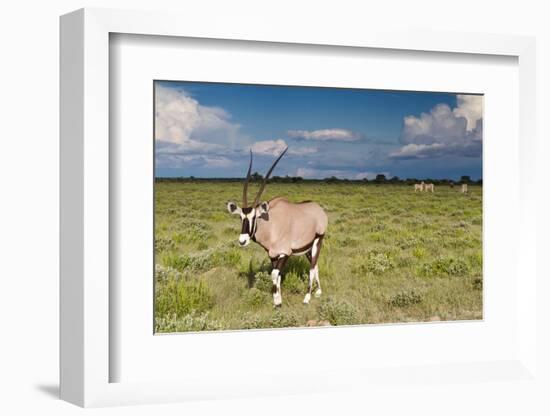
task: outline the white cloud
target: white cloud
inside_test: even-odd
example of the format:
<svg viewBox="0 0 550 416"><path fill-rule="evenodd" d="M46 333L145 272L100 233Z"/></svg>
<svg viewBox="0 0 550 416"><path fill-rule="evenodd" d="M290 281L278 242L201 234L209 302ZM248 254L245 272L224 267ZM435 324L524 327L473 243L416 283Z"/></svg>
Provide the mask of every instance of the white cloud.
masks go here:
<svg viewBox="0 0 550 416"><path fill-rule="evenodd" d="M205 156L204 159L204 166L214 168L226 168L234 166L236 166L236 162L226 157L219 156L211 157Z"/></svg>
<svg viewBox="0 0 550 416"><path fill-rule="evenodd" d="M208 168L227 168L237 166L236 162L226 157L220 156L215 156L200 154L192 154L167 153L163 154L157 154L156 159L156 168L177 168L193 166L193 167Z"/></svg>
<svg viewBox="0 0 550 416"><path fill-rule="evenodd" d="M156 155L169 154L186 154L209 153L222 152L227 149L225 146L213 143L206 143L191 139L187 139L183 144L156 140Z"/></svg>
<svg viewBox="0 0 550 416"><path fill-rule="evenodd" d="M287 131L288 136L292 138L308 140L329 141L329 140L336 141L352 142L360 139L360 135L350 130L338 128L334 128L332 129L323 129L310 131L306 130L291 130Z"/></svg>
<svg viewBox="0 0 550 416"><path fill-rule="evenodd" d="M155 150L157 166L174 168L188 166L223 168L234 166L235 162L229 157L236 152L230 150L228 146L243 138L239 132L240 125L232 122L230 114L224 109L217 107L210 107L202 105L184 91L157 85L155 89L155 132L156 146Z"/></svg>
<svg viewBox="0 0 550 416"><path fill-rule="evenodd" d="M278 156L287 146L286 142L281 139L276 140L269 140L256 142L252 144L251 149L253 153L263 155L267 155Z"/></svg>
<svg viewBox="0 0 550 416"><path fill-rule="evenodd" d="M158 84L155 89L155 140L183 145L191 150L200 150L201 143L212 141L221 136L231 139L237 135L240 127L237 123L232 123L230 114L222 108L204 106L181 90L172 89Z"/></svg>
<svg viewBox="0 0 550 416"><path fill-rule="evenodd" d="M310 147L291 147L289 150L289 154L300 156L302 156L316 153L318 152L318 148Z"/></svg>
<svg viewBox="0 0 550 416"><path fill-rule="evenodd" d="M265 155L277 156L287 147L287 143L281 139L272 140L260 141L253 143L250 148L254 154ZM317 148L307 147L290 147L288 151L289 154L300 156L308 154L312 154L317 152L319 150ZM248 152L248 149L245 151Z"/></svg>
<svg viewBox="0 0 550 416"><path fill-rule="evenodd" d="M446 104L438 104L427 113L422 113L420 117L412 116L405 116L400 139L404 146L394 152L390 153L389 157L394 159L435 158L449 155L471 157L481 157L482 123L482 97L473 95L457 95L457 106L453 110Z"/></svg>
<svg viewBox="0 0 550 416"><path fill-rule="evenodd" d="M425 144L417 144L411 143L404 146L395 152L391 153L390 157L401 159L415 158L419 159L426 158L437 155L437 153L442 151L444 152L447 146L444 144L439 143Z"/></svg>
<svg viewBox="0 0 550 416"><path fill-rule="evenodd" d="M457 97L457 107L453 109L453 113L458 117L462 117L466 118L467 122L467 130L471 131L475 129L478 121L482 119L482 111L483 97L476 95L462 95L458 94Z"/></svg>
<svg viewBox="0 0 550 416"><path fill-rule="evenodd" d="M360 172L355 175L355 179L360 180L365 178L370 180L375 179L378 173L372 172ZM381 172L381 174L383 174L387 177L385 178L389 178L389 172Z"/></svg>

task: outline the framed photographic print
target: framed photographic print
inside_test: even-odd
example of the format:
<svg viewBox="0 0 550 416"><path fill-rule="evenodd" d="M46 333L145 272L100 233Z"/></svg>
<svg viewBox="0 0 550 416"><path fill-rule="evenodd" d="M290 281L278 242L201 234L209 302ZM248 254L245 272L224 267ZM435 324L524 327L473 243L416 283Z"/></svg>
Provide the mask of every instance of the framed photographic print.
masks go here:
<svg viewBox="0 0 550 416"><path fill-rule="evenodd" d="M534 167L534 42L531 38L469 34L386 33L374 30L358 35L327 33L322 27L304 33L298 28L282 31L273 26L244 26L238 35L223 24L210 29L194 21L183 27L179 15L87 9L61 17L61 397L82 406L95 406L342 391L402 391L419 382L429 392L434 384L461 381L476 388L504 381L536 383L535 235L530 182Z"/></svg>
<svg viewBox="0 0 550 416"><path fill-rule="evenodd" d="M483 95L469 94L371 90L342 88L254 85L155 80L154 84L155 154L155 333L198 331L482 319L482 151Z"/></svg>

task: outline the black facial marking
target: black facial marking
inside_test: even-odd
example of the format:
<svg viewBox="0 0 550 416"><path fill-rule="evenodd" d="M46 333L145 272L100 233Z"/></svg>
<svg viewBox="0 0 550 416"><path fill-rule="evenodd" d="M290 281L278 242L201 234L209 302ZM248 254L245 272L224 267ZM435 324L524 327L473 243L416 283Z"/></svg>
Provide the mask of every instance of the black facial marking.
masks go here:
<svg viewBox="0 0 550 416"><path fill-rule="evenodd" d="M247 214L249 214L252 210L254 208L250 207L245 207L247 208L242 208L242 213L246 215Z"/></svg>
<svg viewBox="0 0 550 416"><path fill-rule="evenodd" d="M254 232L255 225L256 219L254 216L252 219L252 222L249 230L249 234L251 237Z"/></svg>
<svg viewBox="0 0 550 416"><path fill-rule="evenodd" d="M241 234L248 234L249 232L249 222L247 218L244 218L242 222L242 227Z"/></svg>

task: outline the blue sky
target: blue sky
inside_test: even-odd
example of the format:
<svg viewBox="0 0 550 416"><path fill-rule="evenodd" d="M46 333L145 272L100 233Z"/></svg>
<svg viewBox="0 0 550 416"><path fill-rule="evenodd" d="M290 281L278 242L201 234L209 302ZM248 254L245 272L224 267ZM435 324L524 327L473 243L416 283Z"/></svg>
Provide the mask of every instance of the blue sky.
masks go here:
<svg viewBox="0 0 550 416"><path fill-rule="evenodd" d="M482 96L441 93L249 85L234 84L156 81L155 89L156 176L243 177L247 170L249 148L254 154L254 170L264 174L275 157L288 145L289 150L272 175L318 178L333 176L351 179L373 178L378 173L401 177L459 178L462 174L477 179L482 176Z"/></svg>

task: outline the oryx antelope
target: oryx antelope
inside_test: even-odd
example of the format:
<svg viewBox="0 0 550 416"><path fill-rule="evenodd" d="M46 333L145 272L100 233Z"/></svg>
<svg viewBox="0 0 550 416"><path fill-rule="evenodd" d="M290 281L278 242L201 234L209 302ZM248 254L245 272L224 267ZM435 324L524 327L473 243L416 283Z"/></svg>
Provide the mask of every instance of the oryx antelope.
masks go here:
<svg viewBox="0 0 550 416"><path fill-rule="evenodd" d="M424 187L425 185L423 181L419 184L414 184L414 192L416 193L418 191L422 192L424 191Z"/></svg>
<svg viewBox="0 0 550 416"><path fill-rule="evenodd" d="M468 193L468 185L466 184L462 184L461 189L461 193L466 194Z"/></svg>
<svg viewBox="0 0 550 416"><path fill-rule="evenodd" d="M433 193L435 188L433 183L429 183L424 185L424 188L426 192L431 191Z"/></svg>
<svg viewBox="0 0 550 416"><path fill-rule="evenodd" d="M277 197L267 201L260 202L261 195L273 170L288 148L288 146L279 156L268 171L252 204L248 205L247 190L249 184L252 165L252 152L250 152L250 161L246 178L243 187L242 208L232 201L227 203L227 209L232 214L239 215L241 219L241 233L239 237L239 244L243 247L247 246L251 240L257 243L267 251L273 267L271 275L273 284L272 289L274 306L281 306L282 302L281 289L281 273L287 261L290 256L306 255L310 263L309 280L308 290L302 303L309 304L314 280L317 284L316 297L322 295L318 269L318 260L321 247L328 223L327 215L317 203L309 201L297 203L290 202L285 198Z"/></svg>

